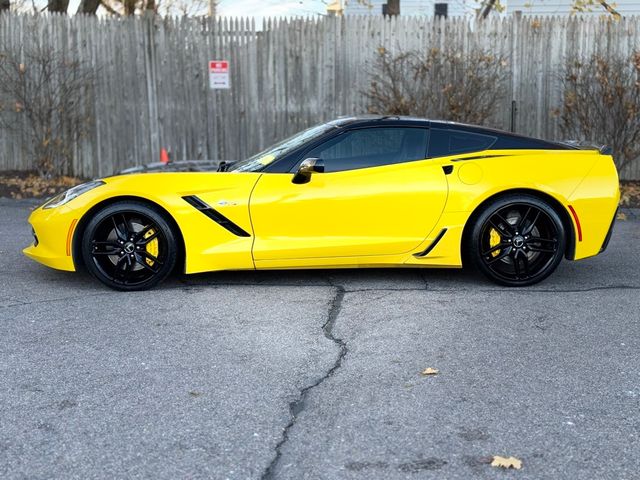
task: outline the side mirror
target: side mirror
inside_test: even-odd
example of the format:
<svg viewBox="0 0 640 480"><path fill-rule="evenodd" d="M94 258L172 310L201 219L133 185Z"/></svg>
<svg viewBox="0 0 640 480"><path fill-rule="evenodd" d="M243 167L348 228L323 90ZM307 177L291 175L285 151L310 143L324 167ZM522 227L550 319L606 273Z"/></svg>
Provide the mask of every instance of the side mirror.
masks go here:
<svg viewBox="0 0 640 480"><path fill-rule="evenodd" d="M302 184L307 183L310 181L312 173L324 173L325 170L324 163L321 159L317 158L308 158L303 160L300 165L292 180L293 184Z"/></svg>

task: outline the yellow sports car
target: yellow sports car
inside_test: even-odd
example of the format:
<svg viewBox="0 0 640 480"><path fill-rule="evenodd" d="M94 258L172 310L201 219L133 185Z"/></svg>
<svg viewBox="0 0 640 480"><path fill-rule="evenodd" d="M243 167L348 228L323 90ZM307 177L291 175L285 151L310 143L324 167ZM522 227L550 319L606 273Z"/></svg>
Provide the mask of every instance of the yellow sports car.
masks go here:
<svg viewBox="0 0 640 480"><path fill-rule="evenodd" d="M135 168L121 174L79 185L45 203L31 214L34 242L23 253L49 267L72 271L83 267L107 286L120 290L144 290L157 284L177 268L188 274L218 270L376 267L459 267L470 264L501 285L530 286L551 274L564 256L572 261L597 255L607 247L620 197L616 168L608 149L544 141L491 129L449 122L397 117L346 117L310 128L246 160L216 164L181 162Z"/></svg>

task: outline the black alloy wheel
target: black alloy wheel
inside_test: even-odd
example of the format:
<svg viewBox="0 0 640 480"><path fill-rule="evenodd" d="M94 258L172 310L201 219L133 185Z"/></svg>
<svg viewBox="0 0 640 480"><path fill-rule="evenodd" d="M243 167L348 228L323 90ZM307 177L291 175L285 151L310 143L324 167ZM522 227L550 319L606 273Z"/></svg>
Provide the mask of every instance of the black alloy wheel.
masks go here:
<svg viewBox="0 0 640 480"><path fill-rule="evenodd" d="M127 291L143 290L153 287L166 278L174 268L177 256L176 239L171 227L161 212L142 203L132 202L118 202L107 207L96 214L87 225L82 238L82 251L84 263L91 274L103 283L113 289Z"/></svg>
<svg viewBox="0 0 640 480"><path fill-rule="evenodd" d="M488 205L477 219L471 234L471 258L476 267L494 282L508 286L525 286L535 284L550 275L556 268L564 255L566 240L563 224L557 212L549 205L535 196L523 194L502 197Z"/></svg>

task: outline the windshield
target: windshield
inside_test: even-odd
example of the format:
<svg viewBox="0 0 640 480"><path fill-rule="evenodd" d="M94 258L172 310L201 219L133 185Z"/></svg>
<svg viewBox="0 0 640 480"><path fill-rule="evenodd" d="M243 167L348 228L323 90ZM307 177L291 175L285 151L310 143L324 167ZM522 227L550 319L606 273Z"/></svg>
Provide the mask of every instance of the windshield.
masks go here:
<svg viewBox="0 0 640 480"><path fill-rule="evenodd" d="M322 135L328 131L337 127L333 124L330 123L320 124L298 133L282 141L251 157L233 164L226 171L245 172L256 172L261 170L271 163L299 147L308 141L314 138Z"/></svg>

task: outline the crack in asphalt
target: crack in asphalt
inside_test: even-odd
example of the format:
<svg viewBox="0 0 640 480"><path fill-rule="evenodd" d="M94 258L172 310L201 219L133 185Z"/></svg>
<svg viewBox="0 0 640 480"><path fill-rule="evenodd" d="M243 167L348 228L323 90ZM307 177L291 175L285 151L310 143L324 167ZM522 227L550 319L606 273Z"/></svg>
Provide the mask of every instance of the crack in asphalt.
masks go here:
<svg viewBox="0 0 640 480"><path fill-rule="evenodd" d="M179 290L188 291L207 288L244 287L254 287L258 286L271 287L321 287L332 286L341 290L345 293L386 292L419 292L442 293L458 293L462 292L479 293L502 293L507 292L521 294L530 294L549 293L553 294L564 293L578 293L608 290L640 290L640 286L632 285L610 285L581 288L549 289L524 289L516 288L472 289L463 287L459 288L428 288L428 284L425 288L408 288L380 287L349 289L329 283L312 285L277 283L257 283L189 284L182 282L182 286L178 287ZM78 296L63 297L41 300L37 300L26 302L20 301L0 306L0 310L37 304L44 304L78 299ZM108 291L84 295L82 298L104 296L118 293ZM170 287L166 290L174 289Z"/></svg>
<svg viewBox="0 0 640 480"><path fill-rule="evenodd" d="M289 408L291 417L289 422L283 430L282 437L275 447L275 455L274 457L261 476L261 480L270 480L275 478L276 471L282 456L282 448L289 439L289 432L296 423L299 415L305 410L306 404L306 400L310 391L317 387L330 377L341 367L343 359L346 355L348 351L346 342L342 339L333 335L333 329L342 306L342 302L346 292L343 286L334 286L336 292L330 304L327 320L322 328L325 337L334 343L339 347L339 353L333 365L326 373L311 384L301 389L297 399L289 403Z"/></svg>
<svg viewBox="0 0 640 480"><path fill-rule="evenodd" d="M556 289L524 288L494 288L478 289L462 285L457 288L411 287L407 288L387 287L382 287L360 288L350 289L340 286L347 293L374 292L379 291L402 292L458 293L459 292L482 293L505 293L505 292L526 294L539 293L575 293L605 290L640 290L640 285L608 285L580 288L560 288ZM333 284L310 284L306 285L299 283L290 284L286 283L216 283L199 284L186 284L179 289L188 290L209 287L217 288L234 287L254 287L258 286L271 287L324 287L328 286L339 287Z"/></svg>
<svg viewBox="0 0 640 480"><path fill-rule="evenodd" d="M22 301L18 301L7 305L0 305L0 309L6 309L14 307L19 307L37 304L43 304L64 301L80 299L91 297L97 297L101 296L110 295L115 292L110 291L77 296L72 296L56 298L39 300L35 300L26 302Z"/></svg>

